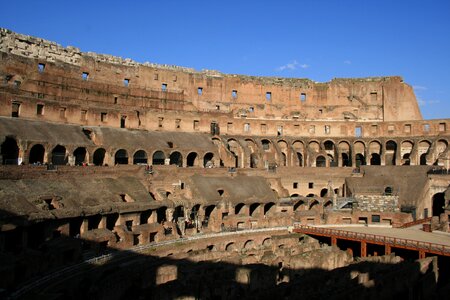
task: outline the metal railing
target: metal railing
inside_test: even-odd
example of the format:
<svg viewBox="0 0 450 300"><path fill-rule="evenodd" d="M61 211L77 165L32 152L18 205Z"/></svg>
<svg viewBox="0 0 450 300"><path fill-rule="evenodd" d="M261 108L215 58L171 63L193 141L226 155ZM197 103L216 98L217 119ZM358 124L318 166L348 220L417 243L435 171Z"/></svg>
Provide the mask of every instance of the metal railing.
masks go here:
<svg viewBox="0 0 450 300"><path fill-rule="evenodd" d="M410 239L398 238L381 235L349 231L329 228L314 227L295 223L294 226L294 232L298 232L306 234L314 234L339 238L357 241L363 241L376 244L389 245L393 247L403 248L413 250L422 251L439 255L450 256L450 246L428 242L419 241Z"/></svg>

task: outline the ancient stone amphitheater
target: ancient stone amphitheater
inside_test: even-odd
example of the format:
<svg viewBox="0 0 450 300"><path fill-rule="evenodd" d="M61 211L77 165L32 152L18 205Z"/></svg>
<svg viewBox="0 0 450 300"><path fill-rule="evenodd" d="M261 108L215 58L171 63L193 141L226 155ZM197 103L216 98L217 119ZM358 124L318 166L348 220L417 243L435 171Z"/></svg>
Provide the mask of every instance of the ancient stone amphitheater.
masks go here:
<svg viewBox="0 0 450 300"><path fill-rule="evenodd" d="M74 47L63 47L53 42L0 29L0 140L1 144L0 193L0 298L21 299L354 299L445 299L449 292L449 251L450 180L449 119L423 120L412 88L398 76L344 79L336 78L324 84L305 79L231 75L209 70L197 71L183 67L142 63L102 54L85 53ZM421 235L439 237L427 248L420 247ZM389 233L405 231L404 246L397 240L390 242ZM366 233L349 235L352 229L376 231L375 239ZM416 229L397 229L411 225Z"/></svg>

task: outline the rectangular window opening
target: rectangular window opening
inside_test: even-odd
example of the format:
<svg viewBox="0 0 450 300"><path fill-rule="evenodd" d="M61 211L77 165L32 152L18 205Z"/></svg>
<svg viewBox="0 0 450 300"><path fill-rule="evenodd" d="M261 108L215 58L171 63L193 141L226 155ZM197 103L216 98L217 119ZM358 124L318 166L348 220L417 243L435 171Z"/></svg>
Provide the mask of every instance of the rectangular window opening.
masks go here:
<svg viewBox="0 0 450 300"><path fill-rule="evenodd" d="M125 78L123 81L124 86L127 87L128 87L130 83L130 79Z"/></svg>
<svg viewBox="0 0 450 300"><path fill-rule="evenodd" d="M38 71L39 73L43 73L45 69L45 64L41 63L39 63L38 66Z"/></svg>
<svg viewBox="0 0 450 300"><path fill-rule="evenodd" d="M162 83L161 88L162 91L165 92L167 91L167 84L166 83Z"/></svg>
<svg viewBox="0 0 450 300"><path fill-rule="evenodd" d="M298 182L293 182L293 188L296 189L298 188Z"/></svg>
<svg viewBox="0 0 450 300"><path fill-rule="evenodd" d="M43 115L44 113L44 105L42 104L37 104L37 112L36 110L37 115Z"/></svg>
<svg viewBox="0 0 450 300"><path fill-rule="evenodd" d="M13 117L18 118L19 117L20 103L16 102L12 102L12 112L11 117Z"/></svg>
<svg viewBox="0 0 450 300"><path fill-rule="evenodd" d="M80 115L81 122L82 121L86 121L87 117L87 110L81 110Z"/></svg>
<svg viewBox="0 0 450 300"><path fill-rule="evenodd" d="M120 123L120 128L125 128L126 126L126 118L128 117L124 116L121 116Z"/></svg>
<svg viewBox="0 0 450 300"><path fill-rule="evenodd" d="M231 132L233 129L233 123L229 122L227 124L227 132Z"/></svg>
<svg viewBox="0 0 450 300"><path fill-rule="evenodd" d="M238 95L238 94L237 90L232 90L232 93L231 94L233 99L236 99Z"/></svg>
<svg viewBox="0 0 450 300"><path fill-rule="evenodd" d="M310 125L309 129L309 133L311 134L314 134L315 132L315 125Z"/></svg>
<svg viewBox="0 0 450 300"><path fill-rule="evenodd" d="M154 75L154 80L158 80L159 76L156 72Z"/></svg>
<svg viewBox="0 0 450 300"><path fill-rule="evenodd" d="M300 100L303 102L307 101L306 100L306 93L301 93L300 96Z"/></svg>
<svg viewBox="0 0 450 300"><path fill-rule="evenodd" d="M102 112L101 115L101 122L106 122L107 118L107 113L106 112Z"/></svg>
<svg viewBox="0 0 450 300"><path fill-rule="evenodd" d="M314 183L313 182L309 182L308 184L308 188L311 189L315 188L314 187Z"/></svg>
<svg viewBox="0 0 450 300"><path fill-rule="evenodd" d="M203 94L203 88L202 87L198 87L197 91L198 95L202 96L201 95Z"/></svg>
<svg viewBox="0 0 450 300"><path fill-rule="evenodd" d="M405 124L404 127L404 132L407 133L411 133L411 124Z"/></svg>
<svg viewBox="0 0 450 300"><path fill-rule="evenodd" d="M250 130L250 123L245 123L244 126L244 132L249 132Z"/></svg>
<svg viewBox="0 0 450 300"><path fill-rule="evenodd" d="M324 129L324 133L326 134L330 134L331 130L331 129L330 125L325 125Z"/></svg>
<svg viewBox="0 0 450 300"><path fill-rule="evenodd" d="M87 72L83 72L82 75L82 79L86 81L86 79L87 81L89 77L89 73Z"/></svg>
<svg viewBox="0 0 450 300"><path fill-rule="evenodd" d="M430 130L430 124L424 124L423 128L424 132L429 132Z"/></svg>
<svg viewBox="0 0 450 300"><path fill-rule="evenodd" d="M261 124L261 133L265 133L264 134L267 132L267 125L265 124Z"/></svg>
<svg viewBox="0 0 450 300"><path fill-rule="evenodd" d="M272 99L272 93L270 92L266 92L266 99L267 101L271 101Z"/></svg>
<svg viewBox="0 0 450 300"><path fill-rule="evenodd" d="M194 120L193 123L193 129L195 130L199 130L199 121L198 120Z"/></svg>
<svg viewBox="0 0 450 300"><path fill-rule="evenodd" d="M60 118L64 119L65 117L66 119L66 109L65 107L61 107L59 113L60 111Z"/></svg>
<svg viewBox="0 0 450 300"><path fill-rule="evenodd" d="M356 126L355 129L355 137L362 137L362 127L360 126Z"/></svg>
<svg viewBox="0 0 450 300"><path fill-rule="evenodd" d="M446 123L439 123L439 132L445 132L446 130Z"/></svg>

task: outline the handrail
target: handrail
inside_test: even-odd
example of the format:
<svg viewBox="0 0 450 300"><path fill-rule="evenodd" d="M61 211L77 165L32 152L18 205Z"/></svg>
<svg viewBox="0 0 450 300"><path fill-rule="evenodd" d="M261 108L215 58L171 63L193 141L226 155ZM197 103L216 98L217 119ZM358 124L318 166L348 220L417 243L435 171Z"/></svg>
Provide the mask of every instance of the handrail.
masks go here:
<svg viewBox="0 0 450 300"><path fill-rule="evenodd" d="M298 224L294 224L294 231L299 231L303 233L330 235L343 238L347 238L360 241L369 241L377 243L385 244L389 245L393 247L408 248L412 248L416 250L429 252L443 255L450 256L450 246L428 242L424 242L410 239L398 238L381 235L355 232L337 229L314 227L306 225L302 225Z"/></svg>
<svg viewBox="0 0 450 300"><path fill-rule="evenodd" d="M402 224L399 228L406 228L411 227L417 225L426 223L431 222L432 217L427 217L429 218L420 219L410 222Z"/></svg>

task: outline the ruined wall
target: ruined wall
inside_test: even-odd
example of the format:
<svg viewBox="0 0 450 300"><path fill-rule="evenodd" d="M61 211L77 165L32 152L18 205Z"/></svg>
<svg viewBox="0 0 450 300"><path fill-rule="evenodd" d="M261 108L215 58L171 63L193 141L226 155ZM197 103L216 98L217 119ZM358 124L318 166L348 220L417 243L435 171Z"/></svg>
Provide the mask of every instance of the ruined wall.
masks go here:
<svg viewBox="0 0 450 300"><path fill-rule="evenodd" d="M128 59L81 51L73 46L65 48L53 42L18 34L2 29L0 43L2 55L0 74L5 77L4 86L17 90L9 91L1 101L7 103L13 100L22 102L21 115L35 118L36 105L40 103L46 105L45 112L37 118L55 121L94 125L101 124L118 127L121 119L126 118L126 128L170 130L175 129L209 131L210 120L220 123L228 133L238 133L243 131L253 134L276 133L280 126L293 127L288 130L292 133L310 134L347 135L355 130L353 126L345 127L334 126L331 130L312 132L311 126L298 125L299 121L351 120L364 122L395 121L407 120L414 121L422 119L411 87L403 83L401 77L379 77L355 79L335 79L328 83L316 83L307 79L244 76L223 74L219 72L206 70L198 72L193 69L147 63L141 64ZM252 124L251 129L244 130L246 122L243 118L267 120L267 124ZM170 115L173 110L185 112L182 116ZM5 109L3 116L11 114ZM107 113L107 117L102 118L101 113ZM198 124L192 125L196 119ZM29 101L34 105L28 106Z"/></svg>

